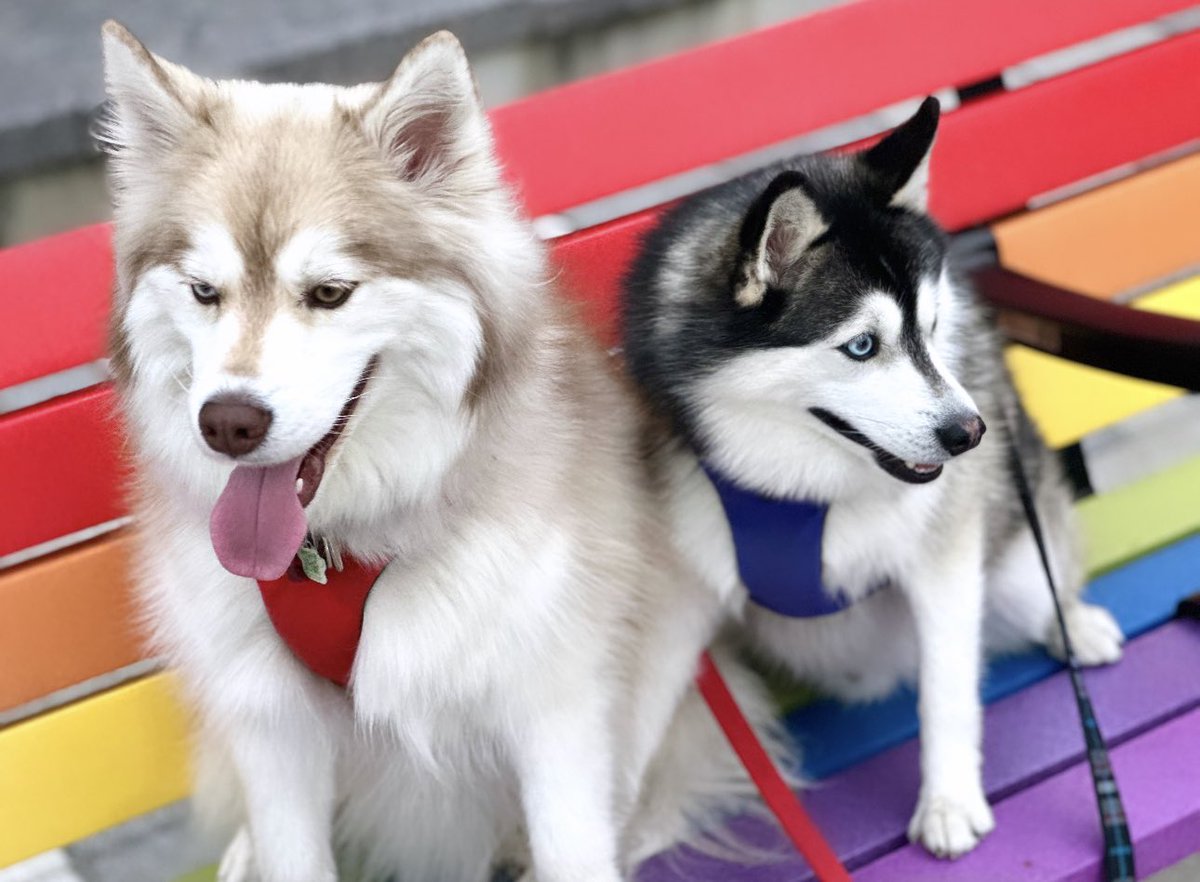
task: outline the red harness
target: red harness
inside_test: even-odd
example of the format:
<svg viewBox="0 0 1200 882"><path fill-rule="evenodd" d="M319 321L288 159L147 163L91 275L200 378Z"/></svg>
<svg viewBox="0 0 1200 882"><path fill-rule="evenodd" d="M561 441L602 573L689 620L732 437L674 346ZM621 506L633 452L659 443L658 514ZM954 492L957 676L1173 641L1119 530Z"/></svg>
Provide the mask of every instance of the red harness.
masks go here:
<svg viewBox="0 0 1200 882"><path fill-rule="evenodd" d="M306 579L297 563L280 579L258 583L271 622L291 651L314 673L346 688L361 636L366 600L383 567L365 567L347 557L342 570L327 569L327 585ZM772 762L768 754L742 712L708 652L701 657L697 686L758 790L792 842L814 870L819 882L851 882L849 875Z"/></svg>
<svg viewBox="0 0 1200 882"><path fill-rule="evenodd" d="M383 567L366 567L347 557L340 572L331 567L327 571L327 584L322 585L305 577L296 562L282 578L258 583L268 615L277 632L294 654L314 673L344 688L348 685L351 671L361 636L366 600Z"/></svg>

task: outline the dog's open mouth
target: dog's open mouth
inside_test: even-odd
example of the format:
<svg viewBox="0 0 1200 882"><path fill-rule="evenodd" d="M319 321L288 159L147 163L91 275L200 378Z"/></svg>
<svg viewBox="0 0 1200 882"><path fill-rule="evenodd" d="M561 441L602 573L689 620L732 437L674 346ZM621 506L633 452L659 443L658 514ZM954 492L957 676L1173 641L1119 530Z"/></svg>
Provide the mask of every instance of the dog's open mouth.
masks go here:
<svg viewBox="0 0 1200 882"><path fill-rule="evenodd" d="M939 477L943 470L943 464L928 464L908 462L887 452L850 424L828 411L820 408L811 408L810 412L828 426L849 440L866 448L872 452L878 465L891 476L908 483L921 484L930 482Z"/></svg>
<svg viewBox="0 0 1200 882"><path fill-rule="evenodd" d="M374 370L376 359L371 358L328 433L301 456L273 466L239 466L234 469L212 512L210 523L210 533L214 549L221 564L233 574L261 580L274 580L284 575L304 540L309 528L304 510L313 501L323 477L328 456L350 420Z"/></svg>

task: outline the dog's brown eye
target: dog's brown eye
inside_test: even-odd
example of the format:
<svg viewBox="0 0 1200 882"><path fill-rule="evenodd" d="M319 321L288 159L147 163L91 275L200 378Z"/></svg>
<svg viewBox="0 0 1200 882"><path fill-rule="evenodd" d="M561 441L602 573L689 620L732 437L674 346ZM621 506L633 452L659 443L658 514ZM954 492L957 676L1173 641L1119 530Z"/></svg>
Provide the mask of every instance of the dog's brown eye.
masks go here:
<svg viewBox="0 0 1200 882"><path fill-rule="evenodd" d="M311 288L306 295L306 302L313 307L331 309L341 306L345 302L356 287L354 283L340 282L328 282Z"/></svg>
<svg viewBox="0 0 1200 882"><path fill-rule="evenodd" d="M211 305L215 304L219 301L220 297L219 291L213 286L203 282L192 282L190 286L191 291L195 299L200 303L204 305Z"/></svg>

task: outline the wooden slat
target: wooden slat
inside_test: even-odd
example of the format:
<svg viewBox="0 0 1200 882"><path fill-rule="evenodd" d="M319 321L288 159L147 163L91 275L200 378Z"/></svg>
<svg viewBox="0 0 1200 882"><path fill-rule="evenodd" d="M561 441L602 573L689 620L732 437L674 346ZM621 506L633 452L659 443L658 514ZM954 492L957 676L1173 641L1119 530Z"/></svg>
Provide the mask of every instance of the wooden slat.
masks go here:
<svg viewBox="0 0 1200 882"><path fill-rule="evenodd" d="M1103 495L1089 497L1079 502L1076 509L1087 538L1087 571L1093 575L1109 571L1200 528L1200 458L1194 458L1179 465Z"/></svg>
<svg viewBox="0 0 1200 882"><path fill-rule="evenodd" d="M1085 674L1092 700L1110 746L1119 744L1195 707L1200 700L1200 682L1189 676L1184 659L1200 664L1200 632L1192 623L1172 622L1129 643L1121 663ZM857 867L869 856L904 845L906 829L919 787L920 765L918 740L913 739L825 781L808 796L810 812L831 838L842 859ZM1063 712L1071 692L1066 672L1062 672L986 707L984 787L993 803L1083 760L1085 746L1076 714ZM1057 823L1053 817L1044 817L1045 824ZM797 874L796 882L807 877Z"/></svg>
<svg viewBox="0 0 1200 882"><path fill-rule="evenodd" d="M944 117L934 149L931 187L932 211L949 229L960 229L1017 209L1038 194L1200 138L1200 90L1185 88L1185 83L1200 82L1200 33L1193 33L1012 93L999 94L968 105ZM623 260L633 253L637 239L653 226L660 209L654 208L562 239L556 253L574 285L572 295L591 304L595 314L607 320L602 329L612 335ZM1139 231L1121 246L1137 248ZM610 237L617 255L609 260ZM1144 97L1153 96L1169 104L1163 105Z"/></svg>
<svg viewBox="0 0 1200 882"><path fill-rule="evenodd" d="M1193 32L1023 89L967 104L948 118L934 149L931 206L933 214L950 229L962 229L1021 209L1034 196L1200 139L1200 91L1190 85L1200 81L1200 32Z"/></svg>
<svg viewBox="0 0 1200 882"><path fill-rule="evenodd" d="M1013 346L1008 349L1007 360L1024 402L1052 446L1059 447L1073 443L1089 433L1183 394L1175 388L1138 380L1074 363L1020 346ZM1200 277L1171 286L1137 301L1135 307L1193 319L1200 317Z"/></svg>
<svg viewBox="0 0 1200 882"><path fill-rule="evenodd" d="M561 293L581 306L584 315L603 344L613 346L619 344L619 301L622 278L635 255L642 236L652 227L657 213L644 212L623 218L562 238L554 243L553 259L561 274Z"/></svg>
<svg viewBox="0 0 1200 882"><path fill-rule="evenodd" d="M4 463L0 492L0 556L121 517L126 509L122 495L124 468L117 453L120 448L110 386L105 385L69 395L0 417L0 463Z"/></svg>
<svg viewBox="0 0 1200 882"><path fill-rule="evenodd" d="M0 574L0 706L1 711L63 687L74 685L136 661L143 656L130 616L131 607L127 571L134 540L130 533L122 532ZM1082 501L1077 508L1088 540L1088 571L1093 577L1125 565L1139 557L1200 531L1200 507L1193 503L1200 495L1200 456L1148 478ZM1156 594L1157 589L1142 595L1148 609L1156 596L1164 604L1174 604L1175 595ZM1108 593L1106 602L1116 603Z"/></svg>
<svg viewBox="0 0 1200 882"><path fill-rule="evenodd" d="M1021 346L1012 346L1007 350L1006 359L1023 399L1051 446L1062 447L1073 443L1091 432L1116 423L1134 414L1181 395L1180 390L1081 365Z"/></svg>
<svg viewBox="0 0 1200 882"><path fill-rule="evenodd" d="M897 880L936 879L940 882L979 882L983 880L1021 880L1025 882L1078 882L1102 879L1103 849L1091 778L1086 763L1080 763L995 805L997 827L973 852L952 862L938 861L917 847L909 845L857 872L857 882L893 882ZM1170 866L1195 852L1200 836L1200 710L1193 710L1116 748L1111 753L1137 852L1139 879Z"/></svg>
<svg viewBox="0 0 1200 882"><path fill-rule="evenodd" d="M842 862L852 871L902 846L920 784L919 741L914 737L821 781L804 795L806 806ZM1086 673L1094 705L1111 745L1119 744L1192 709L1200 702L1200 682L1190 675L1191 665L1200 664L1200 631L1193 623L1173 622L1130 642L1121 664ZM1085 747L1076 715L1069 713L1070 687L1065 671L1060 671L1018 692L989 702L985 712L985 791L993 802L1042 781L1083 760ZM681 882L685 880L763 881L757 874L762 866L742 867L719 856L685 852L665 855L639 874L639 882ZM790 849L775 826L766 821L766 830L751 840L776 847L782 859L771 863L770 881L810 882L813 872ZM980 882L1007 882L1011 877L980 874ZM866 740L869 728L849 733L850 740ZM804 750L806 729L795 732ZM1056 824L1054 817L1044 817L1043 823Z"/></svg>
<svg viewBox="0 0 1200 882"><path fill-rule="evenodd" d="M500 150L534 215L550 213L679 172L725 159L910 98L984 79L1023 59L1188 7L1190 3L1143 0L1135 4L1089 0L1056 0L1052 14L1037 0L859 0L799 20L553 90L492 113Z"/></svg>
<svg viewBox="0 0 1200 882"><path fill-rule="evenodd" d="M1029 57L1189 7L1189 0L1142 0L1138 3L1056 0L1053 16L1036 0L858 0L787 23L545 92L491 111L500 156L530 215L552 213L673 174L742 154L936 89L978 81ZM0 278L20 296L0 298L0 388L98 358L111 280L108 231L93 227L0 253ZM973 213L977 177L1008 178L1029 160L1003 151L1024 126L1020 119L1011 130L991 122L991 110L975 128L1003 134L994 150L975 156L968 150L962 178L943 187L935 178L935 202L943 219L956 225ZM1168 117L1190 132L1188 66L1159 77L1139 77L1136 107L1156 118L1128 120L1128 128L1143 127L1146 150L1171 137L1161 131ZM1024 149L1042 144L1059 108L1051 102L1024 140ZM1070 121L1095 122L1087 114L1110 115L1112 107L1129 107L1099 99L1085 102ZM1112 148L1074 143L1068 155L1083 158ZM1003 167L978 176L978 168L997 155ZM1025 90L1032 95L1044 95L1045 84ZM1178 91L1186 104L1170 111ZM1110 125L1097 138L1113 136Z"/></svg>
<svg viewBox="0 0 1200 882"><path fill-rule="evenodd" d="M1200 275L1174 284L1169 285L1138 298L1133 304L1135 308L1200 321Z"/></svg>
<svg viewBox="0 0 1200 882"><path fill-rule="evenodd" d="M805 773L814 778L826 777L918 734L917 706L913 690L903 688L884 700L868 703L844 704L828 700L813 702L788 713L787 726L802 744ZM1127 564L1089 580L1087 598L1109 609L1125 634L1131 637L1151 631L1172 617L1179 601L1200 589L1200 571L1195 564L1200 557L1200 536L1192 535L1161 549L1141 556ZM981 690L986 703L1020 691L1056 672L1062 667L1043 653L1028 653L991 660Z"/></svg>
<svg viewBox="0 0 1200 882"><path fill-rule="evenodd" d="M187 795L185 721L169 675L157 675L0 731L0 825L0 866L61 845L168 804ZM1174 547L1139 559L1126 574L1121 569L1102 578L1167 586L1178 593L1185 590L1181 578L1193 575L1189 567L1180 567ZM838 739L838 751L853 751L856 743L870 742L877 737L877 726L854 726ZM1135 603L1117 611L1128 627L1125 616L1142 614ZM1195 561L1195 540L1188 540L1186 560ZM869 756L889 745L876 745L865 754Z"/></svg>
<svg viewBox="0 0 1200 882"><path fill-rule="evenodd" d="M130 664L144 657L134 625L134 612L129 590L129 564L132 554L132 536L126 533L88 543L0 573L0 713L42 696Z"/></svg>
<svg viewBox="0 0 1200 882"><path fill-rule="evenodd" d="M109 225L95 225L0 251L0 389L97 359L104 350L104 330L112 281L112 260Z"/></svg>
<svg viewBox="0 0 1200 882"><path fill-rule="evenodd" d="M1200 154L1195 154L1034 212L1022 214L992 226L1002 264L1010 269L1070 290L1108 298L1200 264Z"/></svg>
<svg viewBox="0 0 1200 882"><path fill-rule="evenodd" d="M176 700L170 676L156 675L0 731L0 867L69 843L182 798L189 793L186 719Z"/></svg>

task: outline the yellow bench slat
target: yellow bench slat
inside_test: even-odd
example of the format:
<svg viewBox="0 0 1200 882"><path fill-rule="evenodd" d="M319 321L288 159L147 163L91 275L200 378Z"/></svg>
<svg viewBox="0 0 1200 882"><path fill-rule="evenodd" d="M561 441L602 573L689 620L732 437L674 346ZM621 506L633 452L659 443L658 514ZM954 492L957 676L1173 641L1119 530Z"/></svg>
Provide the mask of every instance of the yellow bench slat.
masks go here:
<svg viewBox="0 0 1200 882"><path fill-rule="evenodd" d="M189 788L186 717L175 697L171 675L158 674L0 730L0 868L66 844L188 796Z"/></svg>
<svg viewBox="0 0 1200 882"><path fill-rule="evenodd" d="M1011 346L1006 355L1008 363L1026 406L1052 447L1062 447L1075 442L1085 435L1182 394L1178 389L1135 379L1085 366L1019 346ZM1200 318L1200 278L1192 278L1137 300L1135 307L1190 318Z"/></svg>

